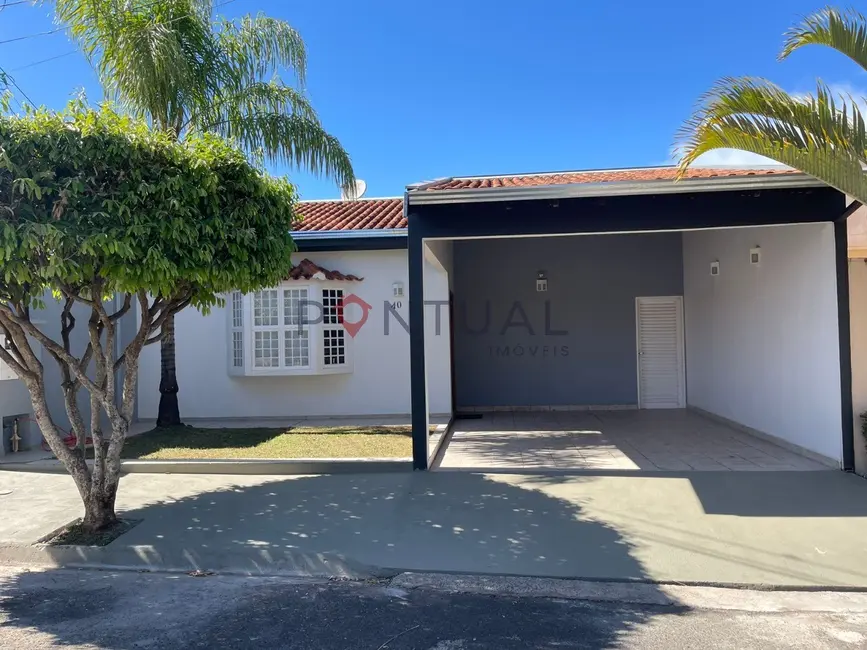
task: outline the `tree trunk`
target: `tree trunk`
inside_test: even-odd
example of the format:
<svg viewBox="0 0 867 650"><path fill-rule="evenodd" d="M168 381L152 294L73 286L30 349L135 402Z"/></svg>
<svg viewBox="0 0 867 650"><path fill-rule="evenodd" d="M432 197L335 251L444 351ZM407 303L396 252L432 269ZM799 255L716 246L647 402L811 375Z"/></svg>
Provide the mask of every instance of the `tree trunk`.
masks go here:
<svg viewBox="0 0 867 650"><path fill-rule="evenodd" d="M160 393L160 400L158 410L157 426L163 427L176 426L181 424L177 395L179 389L176 376L175 349L174 314L166 319L162 326L161 353L161 377L159 389Z"/></svg>
<svg viewBox="0 0 867 650"><path fill-rule="evenodd" d="M87 499L84 500L85 514L82 524L87 529L93 531L99 531L109 527L118 521L115 511L115 502L118 485L114 483L100 486L93 486Z"/></svg>

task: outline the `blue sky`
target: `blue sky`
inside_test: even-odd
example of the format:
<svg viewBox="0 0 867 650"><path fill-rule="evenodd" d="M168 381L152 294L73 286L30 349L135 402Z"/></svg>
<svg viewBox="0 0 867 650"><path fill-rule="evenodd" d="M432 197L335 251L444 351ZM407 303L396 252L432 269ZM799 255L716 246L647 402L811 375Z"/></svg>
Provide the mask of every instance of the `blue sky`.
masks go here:
<svg viewBox="0 0 867 650"><path fill-rule="evenodd" d="M427 4L393 0L233 0L216 11L232 18L259 11L288 20L303 35L310 53L307 90L326 127L340 139L352 156L357 175L368 182L368 196L396 196L408 183L445 176L665 164L677 131L700 95L720 76L748 74L770 78L791 92L809 92L818 76L834 86L864 95L867 84L864 73L842 56L817 49L804 50L783 63L775 61L785 30L800 17L823 6L822 0L628 1L591 2L566 0L536 2L443 0ZM63 32L0 45L0 63L34 102L60 109L77 89L84 88L92 102L101 99L100 86L88 64L74 49ZM0 41L53 29L50 2L40 6L14 5L0 11ZM273 168L274 173L287 173L306 199L337 197L333 182L291 169ZM706 161L713 164L751 162L740 155L722 153ZM59 54L63 57L37 65L30 64Z"/></svg>

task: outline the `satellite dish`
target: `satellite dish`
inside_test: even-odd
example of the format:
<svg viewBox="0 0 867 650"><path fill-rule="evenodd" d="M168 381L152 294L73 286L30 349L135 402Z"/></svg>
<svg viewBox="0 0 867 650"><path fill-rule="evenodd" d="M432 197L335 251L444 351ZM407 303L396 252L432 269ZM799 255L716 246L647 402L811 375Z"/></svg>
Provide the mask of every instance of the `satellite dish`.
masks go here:
<svg viewBox="0 0 867 650"><path fill-rule="evenodd" d="M354 182L354 187L348 191L345 189L341 189L341 200L354 200L362 197L366 191L367 185L365 181L359 179Z"/></svg>

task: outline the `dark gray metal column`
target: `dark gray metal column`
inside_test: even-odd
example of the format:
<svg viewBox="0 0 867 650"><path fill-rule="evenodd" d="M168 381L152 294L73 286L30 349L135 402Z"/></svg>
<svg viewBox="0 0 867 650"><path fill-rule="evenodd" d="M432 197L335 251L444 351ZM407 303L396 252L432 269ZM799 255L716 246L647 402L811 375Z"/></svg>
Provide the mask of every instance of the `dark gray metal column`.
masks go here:
<svg viewBox="0 0 867 650"><path fill-rule="evenodd" d="M428 470L428 454L429 420L425 359L424 296L424 248L422 227L418 215L408 214L409 321L410 331L411 395L413 468L419 470Z"/></svg>
<svg viewBox="0 0 867 650"><path fill-rule="evenodd" d="M836 268L839 340L839 353L841 400L843 467L844 471L854 471L855 446L854 435L855 430L852 385L851 346L849 290L848 243L847 221L845 218L834 222Z"/></svg>

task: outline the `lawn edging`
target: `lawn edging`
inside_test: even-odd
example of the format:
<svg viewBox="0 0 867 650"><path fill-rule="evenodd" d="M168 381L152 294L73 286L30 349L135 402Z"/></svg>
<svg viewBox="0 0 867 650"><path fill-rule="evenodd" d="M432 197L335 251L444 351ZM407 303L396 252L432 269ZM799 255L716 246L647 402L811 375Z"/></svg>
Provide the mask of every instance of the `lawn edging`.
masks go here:
<svg viewBox="0 0 867 650"><path fill-rule="evenodd" d="M294 475L319 474L412 472L412 458L398 459L314 459L225 459L153 460L122 460L120 473L189 474L262 475ZM68 473L58 460L48 460L23 463L4 463L0 469L8 471L16 471L42 473Z"/></svg>

